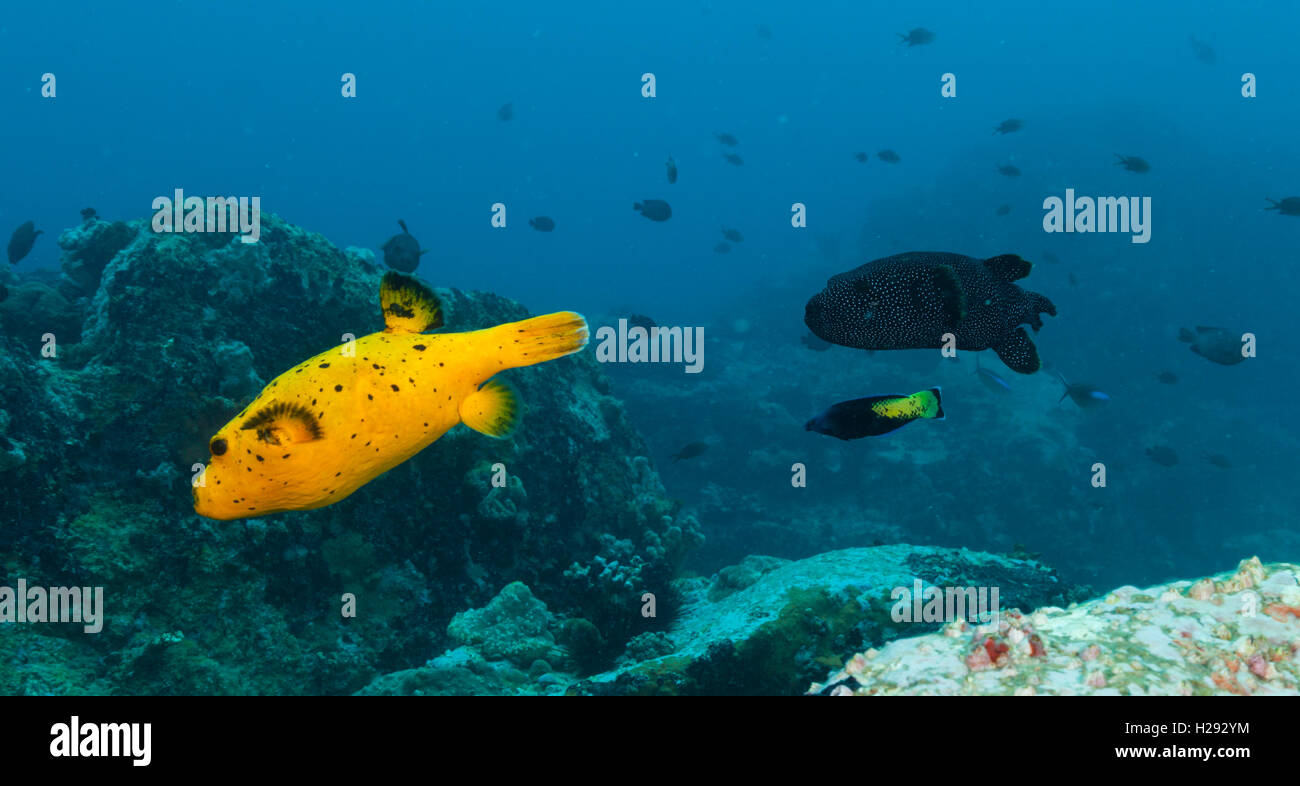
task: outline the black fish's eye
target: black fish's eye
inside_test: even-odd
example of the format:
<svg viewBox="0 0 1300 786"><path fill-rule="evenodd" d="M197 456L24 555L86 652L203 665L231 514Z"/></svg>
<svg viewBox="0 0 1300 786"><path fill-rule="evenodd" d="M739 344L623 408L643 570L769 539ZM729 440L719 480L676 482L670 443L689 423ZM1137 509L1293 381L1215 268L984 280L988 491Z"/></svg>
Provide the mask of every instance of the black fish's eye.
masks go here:
<svg viewBox="0 0 1300 786"><path fill-rule="evenodd" d="M227 443L225 439L221 438L216 438L211 441L210 446L211 453L216 456L223 455L227 449Z"/></svg>

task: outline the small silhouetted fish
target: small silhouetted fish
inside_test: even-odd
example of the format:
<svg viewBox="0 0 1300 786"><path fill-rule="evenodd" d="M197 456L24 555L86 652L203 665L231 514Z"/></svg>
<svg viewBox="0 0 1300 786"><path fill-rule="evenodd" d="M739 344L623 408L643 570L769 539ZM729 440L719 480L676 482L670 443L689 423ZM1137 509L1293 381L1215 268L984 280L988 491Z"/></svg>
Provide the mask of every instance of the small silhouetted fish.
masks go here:
<svg viewBox="0 0 1300 786"><path fill-rule="evenodd" d="M715 133L715 136L720 143L724 145L733 147L738 145L738 139L730 133Z"/></svg>
<svg viewBox="0 0 1300 786"><path fill-rule="evenodd" d="M1077 278L1074 273L1068 273L1068 281L1069 285L1073 288L1078 288L1079 282Z"/></svg>
<svg viewBox="0 0 1300 786"><path fill-rule="evenodd" d="M27 221L13 231L7 249L8 259L12 264L16 264L30 252L38 235L43 233L43 230L34 230L34 221Z"/></svg>
<svg viewBox="0 0 1300 786"><path fill-rule="evenodd" d="M676 454L673 457L673 462L696 457L704 453L709 447L707 443L699 442L694 442L686 445Z"/></svg>
<svg viewBox="0 0 1300 786"><path fill-rule="evenodd" d="M649 199L634 203L634 209L650 220L660 222L668 220L672 214L671 208L667 202L660 200Z"/></svg>
<svg viewBox="0 0 1300 786"><path fill-rule="evenodd" d="M996 215L1002 216L1011 213L1011 206L1007 204L1003 204L996 209Z"/></svg>
<svg viewBox="0 0 1300 786"><path fill-rule="evenodd" d="M758 24L755 29L759 37L765 40L771 40L772 36L772 31L770 27L764 24Z"/></svg>
<svg viewBox="0 0 1300 786"><path fill-rule="evenodd" d="M538 231L543 232L551 232L555 227L555 222L550 217L544 216L539 216L529 220L529 225Z"/></svg>
<svg viewBox="0 0 1300 786"><path fill-rule="evenodd" d="M1008 134L1020 130L1023 126L1023 122L1019 119L1014 118L1005 120L996 127L993 132L995 134Z"/></svg>
<svg viewBox="0 0 1300 786"><path fill-rule="evenodd" d="M1117 165L1123 166L1126 170L1138 173L1144 173L1150 171L1150 164L1140 157L1115 154L1118 159Z"/></svg>
<svg viewBox="0 0 1300 786"><path fill-rule="evenodd" d="M418 268L421 255L425 254L428 250L421 250L418 242L409 232L403 220L399 220L399 225L403 230L402 234L392 236L382 247L385 264L391 269L406 273L414 272Z"/></svg>
<svg viewBox="0 0 1300 786"><path fill-rule="evenodd" d="M1016 166L1009 164L1004 165L998 165L997 168L998 172L1006 176L1015 177L1022 175L1021 171Z"/></svg>
<svg viewBox="0 0 1300 786"><path fill-rule="evenodd" d="M720 242L712 249L716 253L723 254L727 253L731 250L731 246L725 242Z"/></svg>
<svg viewBox="0 0 1300 786"><path fill-rule="evenodd" d="M1198 40L1193 36L1189 36L1189 41L1198 60L1207 64L1214 64L1216 60L1215 52L1212 47L1206 43Z"/></svg>
<svg viewBox="0 0 1300 786"><path fill-rule="evenodd" d="M85 222L88 222L98 218L97 211L92 207L88 207L81 210L80 214Z"/></svg>
<svg viewBox="0 0 1300 786"><path fill-rule="evenodd" d="M677 182L678 172L677 167L671 155L670 155L666 163L667 175L667 179L670 184L674 184Z"/></svg>
<svg viewBox="0 0 1300 786"><path fill-rule="evenodd" d="M652 318L642 314L631 314L627 319L629 327L641 327L648 330L658 325Z"/></svg>
<svg viewBox="0 0 1300 786"><path fill-rule="evenodd" d="M921 28L916 28L905 34L901 33L897 34L900 38L900 44L906 43L909 47L927 44L932 42L935 38L935 34L927 29Z"/></svg>
<svg viewBox="0 0 1300 786"><path fill-rule="evenodd" d="M801 337L801 342L804 346L813 351L822 352L829 350L834 345L825 341L810 333Z"/></svg>
<svg viewBox="0 0 1300 786"><path fill-rule="evenodd" d="M1108 394L1095 387L1085 384L1070 384L1061 373L1057 371L1057 375L1065 389L1058 403L1068 397L1081 408L1093 408L1109 402L1111 398Z"/></svg>
<svg viewBox="0 0 1300 786"><path fill-rule="evenodd" d="M890 149L885 149L877 153L877 157L881 160L890 163L897 163L901 161L900 156L894 151Z"/></svg>
<svg viewBox="0 0 1300 786"><path fill-rule="evenodd" d="M992 371L982 368L980 361L980 355L976 353L976 364L977 362L976 374L987 388L999 394L1011 392L1011 386L1004 378Z"/></svg>
<svg viewBox="0 0 1300 786"><path fill-rule="evenodd" d="M733 153L723 154L723 158L729 163L738 166L744 165L743 159L738 155Z"/></svg>
<svg viewBox="0 0 1300 786"><path fill-rule="evenodd" d="M1179 463L1179 458L1175 451L1169 447L1161 445L1159 446L1148 447L1145 452L1148 457L1154 462L1162 466L1170 467Z"/></svg>
<svg viewBox="0 0 1300 786"><path fill-rule="evenodd" d="M499 119L503 122L509 122L513 117L514 112L513 107L513 102L502 105L497 112Z"/></svg>
<svg viewBox="0 0 1300 786"><path fill-rule="evenodd" d="M1055 264L1060 264L1060 259L1056 255L1049 251L1044 251L1041 255L1044 261L1048 263Z"/></svg>
<svg viewBox="0 0 1300 786"><path fill-rule="evenodd" d="M1179 379L1175 374L1166 370L1154 375L1157 380L1162 383L1172 385L1178 383Z"/></svg>
<svg viewBox="0 0 1300 786"><path fill-rule="evenodd" d="M936 387L909 395L885 395L856 399L835 404L806 423L805 430L832 436L845 441L889 433L915 420L922 419L943 420L945 416L941 404L941 389Z"/></svg>
<svg viewBox="0 0 1300 786"><path fill-rule="evenodd" d="M1207 453L1206 458L1208 462L1215 466L1222 468L1232 468L1233 464L1227 457L1222 454L1216 453Z"/></svg>
<svg viewBox="0 0 1300 786"><path fill-rule="evenodd" d="M722 233L726 239L734 243L738 243L743 242L744 239L742 234L738 230L723 228Z"/></svg>
<svg viewBox="0 0 1300 786"><path fill-rule="evenodd" d="M1213 362L1224 365L1235 365L1242 362L1246 359L1242 352L1243 345L1240 333L1234 334L1217 327L1197 326L1194 332L1185 328L1180 329L1179 336L1180 341L1191 344L1190 351Z"/></svg>
<svg viewBox="0 0 1300 786"><path fill-rule="evenodd" d="M854 158L861 163L865 163L869 161L869 155L864 152L859 152L854 154Z"/></svg>
<svg viewBox="0 0 1300 786"><path fill-rule="evenodd" d="M1300 197L1287 197L1279 202L1270 198L1265 199L1273 204L1269 207L1264 210L1278 210L1280 215L1296 216L1300 216Z"/></svg>

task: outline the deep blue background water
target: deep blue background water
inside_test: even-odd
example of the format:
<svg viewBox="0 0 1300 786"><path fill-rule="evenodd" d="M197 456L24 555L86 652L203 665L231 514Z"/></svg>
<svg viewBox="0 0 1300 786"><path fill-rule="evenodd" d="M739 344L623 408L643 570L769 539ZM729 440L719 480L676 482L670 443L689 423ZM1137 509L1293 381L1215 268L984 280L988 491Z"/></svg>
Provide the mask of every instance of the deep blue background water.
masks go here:
<svg viewBox="0 0 1300 786"><path fill-rule="evenodd" d="M1296 227L1261 212L1264 197L1300 191L1293 141L1300 114L1292 48L1300 14L1295 3L1091 3L1084 7L1034 3L833 4L657 3L640 11L601 3L322 3L11 4L0 19L1 225L33 219L48 231L77 223L77 210L90 203L108 218L146 215L153 197L169 193L262 195L263 206L340 244L379 247L402 217L431 252L420 274L437 284L492 289L538 308L607 306L621 297L674 320L702 321L719 292L806 262L812 236L886 232L867 259L894 250L889 241L921 242L939 224L949 228L954 251L1017 250L1030 258L1042 244L1034 204L1063 185L1109 194L1137 184L1156 199L1155 241L1138 251L1101 237L1107 253L1136 254L1134 291L1181 273L1202 310L1206 276L1252 285L1292 267L1268 261L1296 247ZM643 197L669 199L676 217L665 225L649 224L630 205ZM742 228L748 244L727 258L711 252L720 224ZM1112 165L1114 151L1145 156L1154 172L1140 180ZM743 168L722 161L714 131L737 134ZM928 47L900 47L895 34L920 25L938 33ZM851 154L897 149L901 165L857 164ZM1210 41L1219 55L1215 67L1195 60L1187 35ZM1238 77L1247 69L1260 75L1261 98L1239 98ZM1024 132L990 138L990 126L1011 115L1026 119ZM988 207L1014 200L1021 209L992 232ZM812 225L803 232L789 228L789 205L808 203ZM489 205L505 201L513 225L497 232L489 226ZM551 214L560 228L548 237L529 230L526 218ZM991 170L995 160L1013 160L1026 175L1010 183ZM58 76L58 99L39 98L39 76L48 70ZM939 75L948 70L958 75L958 98L939 98ZM658 76L658 98L641 98L639 76L648 70ZM41 242L26 265L56 262L55 244ZM340 97L340 74L358 74L359 98ZM670 188L662 166L671 153L682 177ZM495 109L514 101L515 120L502 124Z"/></svg>

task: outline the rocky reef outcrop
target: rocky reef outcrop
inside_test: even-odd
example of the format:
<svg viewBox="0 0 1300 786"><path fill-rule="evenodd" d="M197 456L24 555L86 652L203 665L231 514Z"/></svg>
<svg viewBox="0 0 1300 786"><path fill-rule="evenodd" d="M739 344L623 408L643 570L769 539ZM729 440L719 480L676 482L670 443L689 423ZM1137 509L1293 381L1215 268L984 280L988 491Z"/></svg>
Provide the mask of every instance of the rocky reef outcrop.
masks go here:
<svg viewBox="0 0 1300 786"><path fill-rule="evenodd" d="M1036 562L965 550L903 545L837 550L796 561L753 556L709 579L683 579L678 583L686 604L667 630L632 639L619 667L578 682L569 689L576 694L697 695L794 695L806 690L809 674L824 679L828 666L841 662L843 647L879 646L898 637L914 636L937 628L941 622L894 618L900 592L922 587L998 587L1000 607L1032 609L1043 605L1067 603L1086 597L1088 589L1062 583L1053 570Z"/></svg>
<svg viewBox="0 0 1300 786"><path fill-rule="evenodd" d="M596 633L587 668L612 663L632 637L663 626L670 614L648 619L639 614L642 592L658 592L666 612L672 608L670 582L682 557L700 542L698 523L667 496L641 442L590 353L507 373L525 403L523 425L510 440L496 441L460 428L339 504L315 511L230 522L203 520L191 510L190 479L208 456L206 440L273 377L303 358L381 328L377 289L381 275L370 254L334 248L325 238L263 213L260 243L246 244L231 234L154 234L145 220L111 223L93 219L61 236L64 271L59 278L3 274L10 294L0 307L0 471L5 575L47 585L105 587L104 631L91 636L49 625L0 626L0 655L11 667L0 676L0 693L351 693L393 670L424 662L455 640L445 632L456 613L483 605L511 582L524 581L559 622L579 621ZM525 317L524 306L489 293L443 290L446 331L471 330ZM356 617L342 614L344 593L356 595ZM502 487L492 485L500 463L509 481Z"/></svg>
<svg viewBox="0 0 1300 786"><path fill-rule="evenodd" d="M471 693L602 695L796 695L840 665L844 652L938 629L941 620L895 619L896 591L939 586L999 587L1001 607L1030 609L1082 599L1089 590L1061 583L1054 571L1036 562L965 550L897 545L840 550L797 561L754 555L709 577L681 578L673 583L685 604L664 630L646 631L628 641L615 667L587 677L591 653L599 647L598 632L583 620L559 620L520 582L508 586L485 607L457 615L447 630L458 645L420 667L382 676L360 692L371 695L455 695Z"/></svg>
<svg viewBox="0 0 1300 786"><path fill-rule="evenodd" d="M1083 695L1300 695L1300 566L1283 563L1266 565L1254 558L1241 562L1237 570L1194 581L1177 581L1141 589L1127 585L1099 598L1065 608L1045 607L1031 613L1007 613L986 626L953 621L939 632L898 641L854 655L827 681L813 684L808 692L835 695Z"/></svg>

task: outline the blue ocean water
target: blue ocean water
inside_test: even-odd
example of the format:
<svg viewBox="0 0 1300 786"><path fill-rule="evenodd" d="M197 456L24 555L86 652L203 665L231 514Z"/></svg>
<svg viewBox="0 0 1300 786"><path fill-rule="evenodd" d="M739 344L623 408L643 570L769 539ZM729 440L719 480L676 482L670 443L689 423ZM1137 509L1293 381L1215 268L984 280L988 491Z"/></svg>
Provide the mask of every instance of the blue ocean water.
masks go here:
<svg viewBox="0 0 1300 786"><path fill-rule="evenodd" d="M790 558L883 540L1038 553L1070 580L1102 587L1202 576L1250 556L1299 562L1297 448L1289 402L1299 381L1293 351L1300 219L1266 207L1300 192L1294 3L771 3L501 3L15 4L0 15L0 230L31 220L45 232L15 271L59 270L58 234L88 205L108 220L146 218L155 197L173 194L260 196L262 209L344 247L380 248L402 219L427 251L416 273L432 286L498 292L537 313L576 309L598 326L637 312L665 325L702 326L709 340L704 374L624 364L608 369L672 496L700 514L706 545L685 563L703 576L755 552ZM1015 388L1005 399L975 383L972 358L945 359L935 350L872 353L837 347L822 356L802 345L804 304L831 276L877 258L915 250L949 251L982 259L1013 252L1036 264L1021 286L1050 296L1060 311L1033 337L1050 370L1018 376L985 352L983 361ZM945 422L913 424L888 438L842 443L804 431L803 421L836 401L933 387L946 389ZM1045 233L1044 199L1078 195L1150 197L1150 242L1132 243L1128 233ZM1190 352L1179 330L1211 325L1255 336L1256 355L1240 365L1220 366ZM1111 401L1086 412L1061 395L1055 374L1105 390ZM670 202L672 219L652 223L632 209L646 198ZM792 462L806 463L812 480L802 497L785 488ZM923 26L935 40L907 47L898 35ZM1151 170L1137 173L1117 165L1117 155L1142 157ZM686 444L708 444L699 460L670 460ZM716 252L723 227L744 233L726 254ZM1150 460L1160 445L1178 454L1172 467ZM1107 489L1091 486L1097 461L1111 474ZM551 216L554 232L532 231L528 218ZM507 227L492 226L493 204L506 205ZM56 97L41 97L44 73L55 75ZM807 226L791 226L794 204L806 207ZM1024 121L1014 133L991 133L1010 117ZM355 74L356 97L341 95L344 74ZM670 155L680 174L671 185L664 174ZM1209 63L1192 38L1214 49Z"/></svg>
<svg viewBox="0 0 1300 786"><path fill-rule="evenodd" d="M1296 180L1291 148L1297 87L1279 75L1292 62L1288 4L1091 4L1085 13L1037 3L812 6L796 9L710 2L623 12L598 3L467 5L428 3L320 4L304 15L296 4L17 6L2 20L6 188L0 217L52 227L68 221L66 204L92 203L104 216L140 215L154 197L182 186L192 193L261 194L264 207L337 243L378 247L401 218L436 251L438 284L493 289L542 310L557 304L592 309L631 289L651 308L692 317L756 279L803 268L810 235L882 235L868 258L913 245L1005 248L1039 239L1034 204L1065 184L1108 194L1135 181L1111 165L1113 152L1148 156L1160 175L1140 181L1161 214L1154 247L1129 249L1099 238L1108 254L1141 253L1142 289L1184 275L1187 311L1231 310L1211 282L1224 275L1253 292L1288 269L1229 261L1249 236L1258 261L1286 252L1293 237L1261 207ZM518 218L550 213L565 231L551 236L491 231L490 204L504 201ZM756 253L719 259L710 252L719 224L744 224ZM670 197L678 218L668 226L647 228L630 207L634 199ZM980 205L1014 200L1024 208L998 238ZM851 153L898 149L905 166L860 168ZM742 141L743 168L722 161L713 132L731 132ZM1019 161L1027 173L1012 189L989 171L998 158ZM896 34L924 24L938 33L931 45L900 48ZM811 206L808 232L789 231L789 204L799 200ZM1009 139L989 138L992 124L1024 115L1027 129ZM1187 36L1213 41L1217 65L1197 62ZM1259 72L1261 97L1241 100L1239 76ZM57 100L36 101L46 71L59 77ZM939 78L946 71L958 76L958 98L941 100ZM668 188L662 173L668 154L680 164L680 187ZM341 74L357 74L357 99L340 97ZM641 73L657 76L657 98L641 97ZM47 243L31 264L54 264L54 247ZM515 120L499 123L496 108L514 102ZM1242 304L1268 314L1270 300Z"/></svg>

